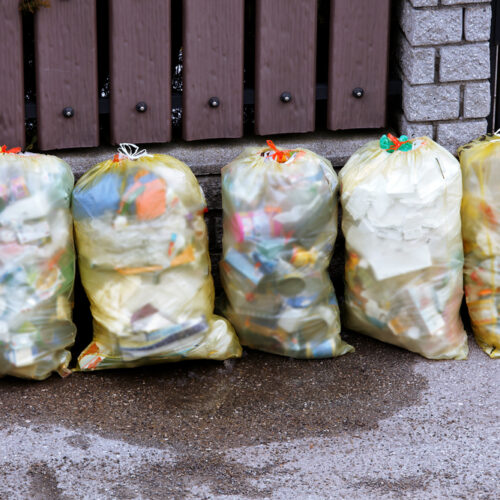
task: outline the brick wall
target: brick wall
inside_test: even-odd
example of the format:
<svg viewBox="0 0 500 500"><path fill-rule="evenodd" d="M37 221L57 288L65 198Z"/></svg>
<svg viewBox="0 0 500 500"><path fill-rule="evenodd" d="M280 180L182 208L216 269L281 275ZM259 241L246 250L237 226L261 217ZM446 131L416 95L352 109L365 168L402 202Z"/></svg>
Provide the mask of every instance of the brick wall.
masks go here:
<svg viewBox="0 0 500 500"><path fill-rule="evenodd" d="M486 132L487 128L487 117L490 113L491 104L490 87L490 35L492 14L490 0L401 0L398 14L400 30L397 56L403 85L403 111L400 117L400 131L410 136L429 135L454 153L458 146Z"/></svg>

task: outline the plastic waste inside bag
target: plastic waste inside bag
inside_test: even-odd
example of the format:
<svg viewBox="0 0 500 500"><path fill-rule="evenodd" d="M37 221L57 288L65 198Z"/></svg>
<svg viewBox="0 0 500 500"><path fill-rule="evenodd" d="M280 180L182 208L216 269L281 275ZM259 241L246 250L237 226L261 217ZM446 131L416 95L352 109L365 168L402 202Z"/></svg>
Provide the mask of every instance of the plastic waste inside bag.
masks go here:
<svg viewBox="0 0 500 500"><path fill-rule="evenodd" d="M73 193L73 208L79 265L82 282L89 299L94 322L94 340L79 357L78 365L81 371L134 366L186 359L223 359L241 356L241 348L233 329L225 319L213 315L214 289L211 275L206 225L203 216L206 206L204 196L194 175L185 164L168 155L149 155L132 145L122 145L115 158L96 165L79 180Z"/></svg>
<svg viewBox="0 0 500 500"><path fill-rule="evenodd" d="M234 326L243 344L257 349L298 358L321 358L341 355L354 349L341 340L339 312L334 290L327 271L337 233L337 177L328 161L305 149L280 151L268 140L269 148L246 150L222 170L222 189L224 225L221 277L227 300L224 312Z"/></svg>
<svg viewBox="0 0 500 500"><path fill-rule="evenodd" d="M464 272L466 300L476 340L483 350L493 358L500 358L500 182L500 135L487 135L479 138L460 148L458 152L462 169L463 183L462 218L462 232L464 241L465 261Z"/></svg>
<svg viewBox="0 0 500 500"><path fill-rule="evenodd" d="M57 371L63 376L69 373L68 366L71 356L67 349L75 342L76 329L71 320L75 266L71 213L69 207L74 180L72 172L66 163L53 156L24 153L19 154L20 148L9 150L3 145L0 149L0 374L40 380L47 378L51 373Z"/></svg>
<svg viewBox="0 0 500 500"><path fill-rule="evenodd" d="M390 135L368 143L355 153L340 172L341 200L343 211L342 228L346 241L346 327L410 350L432 359L465 359L468 352L467 339L459 314L463 291L462 287L463 253L461 234L460 207L462 192L462 184L459 164L451 154L427 137L410 140L405 136L398 138Z"/></svg>

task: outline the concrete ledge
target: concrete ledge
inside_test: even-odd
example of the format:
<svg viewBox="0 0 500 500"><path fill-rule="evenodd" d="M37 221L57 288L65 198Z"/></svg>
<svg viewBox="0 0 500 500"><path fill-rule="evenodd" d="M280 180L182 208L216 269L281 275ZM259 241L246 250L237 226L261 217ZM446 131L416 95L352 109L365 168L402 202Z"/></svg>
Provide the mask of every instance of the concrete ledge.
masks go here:
<svg viewBox="0 0 500 500"><path fill-rule="evenodd" d="M160 153L172 155L190 166L196 176L218 175L221 168L234 158L245 148L265 145L266 138L252 136L239 139L224 139L190 142L179 140L171 143L147 145L143 146L151 153ZM376 130L351 132L321 132L317 133L284 135L272 138L279 147L284 148L305 147L329 159L335 167L341 167L355 151L369 140L377 139L386 131ZM47 153L56 155L65 160L71 167L77 179L90 168L96 164L112 157L116 152L116 147L108 146L96 148L51 151Z"/></svg>

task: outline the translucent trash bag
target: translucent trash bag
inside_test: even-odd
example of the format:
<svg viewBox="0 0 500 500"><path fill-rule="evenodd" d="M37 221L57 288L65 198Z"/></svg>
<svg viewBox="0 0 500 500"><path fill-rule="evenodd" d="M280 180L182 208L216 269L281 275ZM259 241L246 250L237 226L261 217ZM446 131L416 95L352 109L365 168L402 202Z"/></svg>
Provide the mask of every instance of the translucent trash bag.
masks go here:
<svg viewBox="0 0 500 500"><path fill-rule="evenodd" d="M220 265L221 277L227 300L224 312L235 327L242 343L252 348L297 358L323 358L341 355L354 349L340 339L339 311L334 290L327 271L337 233L337 177L328 161L305 149L280 151L268 140L269 148L246 150L222 170L223 227L223 258Z"/></svg>
<svg viewBox="0 0 500 500"><path fill-rule="evenodd" d="M460 165L451 154L427 137L410 140L403 135L399 139L391 135L368 143L353 154L339 174L343 214L342 228L346 241L346 327L410 350L431 359L466 359L468 352L467 338L459 314L462 296L463 249L461 235L460 207L462 192Z"/></svg>
<svg viewBox="0 0 500 500"><path fill-rule="evenodd" d="M241 356L241 348L233 329L225 319L213 315L214 288L211 275L206 225L203 216L206 206L204 196L194 175L185 164L168 155L149 155L127 145L115 158L96 165L79 180L73 194L73 209L79 266L82 282L90 302L94 323L94 341L79 355L78 366L82 371L134 366L186 359L223 359Z"/></svg>
<svg viewBox="0 0 500 500"><path fill-rule="evenodd" d="M500 152L500 135L488 135L480 138L460 148L458 152L462 169L463 183L462 220L462 232L464 241L465 261L464 272L466 301L476 340L482 349L492 358L500 358Z"/></svg>
<svg viewBox="0 0 500 500"><path fill-rule="evenodd" d="M53 156L34 154L16 154L20 148L8 152L4 145L0 152L0 374L40 380L47 378L53 372L58 372L63 376L69 373L68 367L71 357L68 348L74 343L76 332L72 319L72 308L75 265L71 213L69 207L74 178L68 164Z"/></svg>

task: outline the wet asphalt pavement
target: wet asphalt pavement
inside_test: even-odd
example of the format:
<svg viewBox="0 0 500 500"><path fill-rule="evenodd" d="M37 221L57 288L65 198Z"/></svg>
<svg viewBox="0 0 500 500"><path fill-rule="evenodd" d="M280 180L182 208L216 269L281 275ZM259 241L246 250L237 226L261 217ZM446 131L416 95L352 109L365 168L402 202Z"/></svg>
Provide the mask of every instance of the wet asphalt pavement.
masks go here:
<svg viewBox="0 0 500 500"><path fill-rule="evenodd" d="M159 499L164 498L465 498L491 499L500 497L500 363L489 359L470 338L470 360L434 362L356 334L343 335L355 347L357 352L332 360L300 361L247 350L242 360L219 362L188 362L144 368L73 375L63 380L55 376L37 383L7 378L0 381L0 498L68 499L75 498Z"/></svg>

